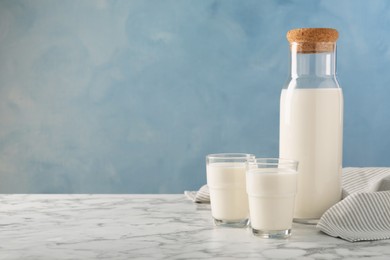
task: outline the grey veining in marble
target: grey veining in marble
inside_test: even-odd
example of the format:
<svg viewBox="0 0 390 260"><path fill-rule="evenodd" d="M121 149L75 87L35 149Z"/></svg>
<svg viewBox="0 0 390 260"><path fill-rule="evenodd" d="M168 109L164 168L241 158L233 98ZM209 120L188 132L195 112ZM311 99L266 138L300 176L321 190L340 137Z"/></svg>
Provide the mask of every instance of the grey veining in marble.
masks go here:
<svg viewBox="0 0 390 260"><path fill-rule="evenodd" d="M330 237L317 231L314 226L294 224L292 237L287 240L268 240L254 237L248 229L214 228L210 215L209 205L195 204L186 199L183 195L0 195L0 259L152 259L237 259L356 259L369 257L373 259L390 259L390 240L353 243Z"/></svg>

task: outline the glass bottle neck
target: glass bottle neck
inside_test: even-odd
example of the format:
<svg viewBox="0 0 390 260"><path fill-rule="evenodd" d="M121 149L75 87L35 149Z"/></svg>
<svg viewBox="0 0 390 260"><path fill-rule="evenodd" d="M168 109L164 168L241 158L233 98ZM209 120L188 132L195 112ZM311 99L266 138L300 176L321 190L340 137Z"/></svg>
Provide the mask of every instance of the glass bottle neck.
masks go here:
<svg viewBox="0 0 390 260"><path fill-rule="evenodd" d="M333 45L331 51L325 52L304 53L299 51L299 46L294 43L291 46L291 78L306 77L334 77L336 72L336 48L335 43L329 43Z"/></svg>

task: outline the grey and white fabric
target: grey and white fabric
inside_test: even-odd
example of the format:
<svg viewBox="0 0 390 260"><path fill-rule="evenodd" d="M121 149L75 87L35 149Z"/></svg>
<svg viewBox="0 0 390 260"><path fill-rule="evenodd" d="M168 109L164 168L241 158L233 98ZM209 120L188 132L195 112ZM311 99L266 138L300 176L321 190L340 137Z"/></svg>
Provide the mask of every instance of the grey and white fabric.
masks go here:
<svg viewBox="0 0 390 260"><path fill-rule="evenodd" d="M210 203L210 197L209 190L207 185L203 185L198 191L186 191L184 192L187 197L188 198L194 202L197 203Z"/></svg>
<svg viewBox="0 0 390 260"><path fill-rule="evenodd" d="M317 228L328 235L341 238L351 242L367 240L377 240L390 238L390 168L379 168L373 167L353 168L343 168L342 181L343 199L325 212L317 224ZM198 192L185 192L188 198L197 203L209 203L210 199L208 187L203 185Z"/></svg>
<svg viewBox="0 0 390 260"><path fill-rule="evenodd" d="M325 212L316 227L330 236L339 237L351 242L367 240L373 240L386 239L390 238L390 168L344 168L342 178L343 196L344 199Z"/></svg>

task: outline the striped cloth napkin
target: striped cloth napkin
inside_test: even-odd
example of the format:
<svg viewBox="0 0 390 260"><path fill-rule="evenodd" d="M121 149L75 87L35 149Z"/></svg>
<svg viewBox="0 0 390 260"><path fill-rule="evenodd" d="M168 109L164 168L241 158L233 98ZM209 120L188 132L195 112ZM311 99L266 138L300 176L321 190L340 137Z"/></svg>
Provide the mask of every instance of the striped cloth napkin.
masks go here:
<svg viewBox="0 0 390 260"><path fill-rule="evenodd" d="M203 185L199 190L200 191L186 191L184 192L187 197L194 202L199 203L210 203L210 199L209 190L207 185Z"/></svg>
<svg viewBox="0 0 390 260"><path fill-rule="evenodd" d="M339 237L348 241L353 242L367 240L377 240L390 238L390 168L344 168L342 178L343 196L343 200L336 204L325 212L316 227L328 235L335 237Z"/></svg>
<svg viewBox="0 0 390 260"><path fill-rule="evenodd" d="M343 199L325 212L317 224L317 228L328 235L341 238L351 242L370 240L390 239L390 168L365 168L344 168L342 177ZM188 198L197 203L210 203L209 188L205 185L198 191L186 191L185 194Z"/></svg>

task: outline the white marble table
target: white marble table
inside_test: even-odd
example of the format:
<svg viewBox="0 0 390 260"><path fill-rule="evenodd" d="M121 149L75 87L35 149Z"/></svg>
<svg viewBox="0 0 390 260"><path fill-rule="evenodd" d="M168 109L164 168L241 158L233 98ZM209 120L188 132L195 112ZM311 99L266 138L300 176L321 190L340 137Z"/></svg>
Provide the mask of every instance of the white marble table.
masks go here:
<svg viewBox="0 0 390 260"><path fill-rule="evenodd" d="M296 224L293 227L293 236L287 240L270 240L254 237L248 229L217 228L213 226L210 214L209 205L195 204L186 199L183 195L0 195L0 259L201 259L316 259L356 259L369 257L373 259L390 259L390 240L351 243L322 234L315 227Z"/></svg>

